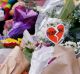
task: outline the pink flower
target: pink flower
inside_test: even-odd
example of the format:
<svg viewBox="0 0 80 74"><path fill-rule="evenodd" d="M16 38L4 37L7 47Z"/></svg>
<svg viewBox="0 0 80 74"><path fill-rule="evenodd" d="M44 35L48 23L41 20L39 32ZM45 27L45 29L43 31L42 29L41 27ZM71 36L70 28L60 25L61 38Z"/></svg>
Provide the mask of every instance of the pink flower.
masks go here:
<svg viewBox="0 0 80 74"><path fill-rule="evenodd" d="M7 20L5 23L4 28L5 29L9 30L12 26L14 22L12 18L11 20Z"/></svg>
<svg viewBox="0 0 80 74"><path fill-rule="evenodd" d="M42 5L44 4L46 0L35 0L36 4L40 6L44 6Z"/></svg>

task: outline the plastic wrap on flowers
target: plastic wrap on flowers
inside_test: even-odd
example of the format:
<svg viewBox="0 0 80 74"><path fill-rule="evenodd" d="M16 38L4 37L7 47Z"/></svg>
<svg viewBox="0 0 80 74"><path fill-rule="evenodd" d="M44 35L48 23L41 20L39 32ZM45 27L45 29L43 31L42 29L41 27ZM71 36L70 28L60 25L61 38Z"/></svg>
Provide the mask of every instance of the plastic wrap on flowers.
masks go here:
<svg viewBox="0 0 80 74"><path fill-rule="evenodd" d="M38 28L36 34L38 38L42 41L47 43L51 43L51 46L53 44L48 38L46 34L48 28L52 26L55 27L59 24L63 24L65 27L65 32L63 33L65 33L63 37L60 41L61 44L64 40L64 39L66 36L68 32L69 28L68 26L70 26L66 23L65 25L64 23L61 19L55 18L47 18L45 17Z"/></svg>
<svg viewBox="0 0 80 74"><path fill-rule="evenodd" d="M26 28L30 33L30 34L34 34L35 30L35 24L38 14L38 13L33 10L26 9L26 8L22 6L19 6L15 8L14 21L15 22L11 30L10 30L8 35L10 36L8 37L17 38L19 35L20 37L23 36L23 33Z"/></svg>
<svg viewBox="0 0 80 74"><path fill-rule="evenodd" d="M37 20L36 25L36 33L39 29L39 27L41 23L45 17L53 17L57 18L59 15L59 14L61 11L64 4L64 0L46 0L44 4L41 8L37 8L37 11L38 9L40 13Z"/></svg>
<svg viewBox="0 0 80 74"><path fill-rule="evenodd" d="M38 11L41 11L43 13L50 13L48 14L52 13L53 15L52 11L56 12L55 15L59 15L60 12L64 4L64 0L46 0L44 4L41 8L42 9Z"/></svg>

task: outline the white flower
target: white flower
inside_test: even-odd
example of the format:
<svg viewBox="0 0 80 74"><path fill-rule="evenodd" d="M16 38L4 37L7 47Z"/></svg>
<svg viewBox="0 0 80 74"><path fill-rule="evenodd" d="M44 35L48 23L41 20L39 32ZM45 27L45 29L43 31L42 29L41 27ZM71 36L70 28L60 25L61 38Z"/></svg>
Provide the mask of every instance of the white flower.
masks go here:
<svg viewBox="0 0 80 74"><path fill-rule="evenodd" d="M59 44L60 46L64 46L66 44Z"/></svg>
<svg viewBox="0 0 80 74"><path fill-rule="evenodd" d="M65 47L68 47L77 48L77 44L75 42L69 41L65 43Z"/></svg>
<svg viewBox="0 0 80 74"><path fill-rule="evenodd" d="M78 42L77 43L77 48L80 49L80 41Z"/></svg>

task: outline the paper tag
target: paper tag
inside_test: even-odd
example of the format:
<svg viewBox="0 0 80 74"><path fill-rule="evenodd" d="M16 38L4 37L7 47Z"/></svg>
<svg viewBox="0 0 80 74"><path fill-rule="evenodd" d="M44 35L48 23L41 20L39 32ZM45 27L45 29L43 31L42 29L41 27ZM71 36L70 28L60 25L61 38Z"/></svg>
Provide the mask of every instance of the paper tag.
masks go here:
<svg viewBox="0 0 80 74"><path fill-rule="evenodd" d="M54 43L54 44L58 44L62 38L63 37L65 28L64 25L60 24L58 24L57 27L52 27L52 26L48 28L46 34L48 39Z"/></svg>

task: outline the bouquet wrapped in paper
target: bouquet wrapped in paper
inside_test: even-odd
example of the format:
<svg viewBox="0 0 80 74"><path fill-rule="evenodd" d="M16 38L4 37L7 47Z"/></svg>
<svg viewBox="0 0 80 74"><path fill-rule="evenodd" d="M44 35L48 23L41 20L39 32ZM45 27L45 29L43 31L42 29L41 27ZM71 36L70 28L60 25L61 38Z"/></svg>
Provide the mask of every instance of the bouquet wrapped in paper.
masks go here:
<svg viewBox="0 0 80 74"><path fill-rule="evenodd" d="M28 69L29 64L28 59L27 61L21 49L19 49L21 48L17 46L13 49L4 49L0 50L1 51L2 51L0 54L1 57L0 58L1 59L0 62L0 74L20 74L27 68ZM4 56L1 56L2 55Z"/></svg>

